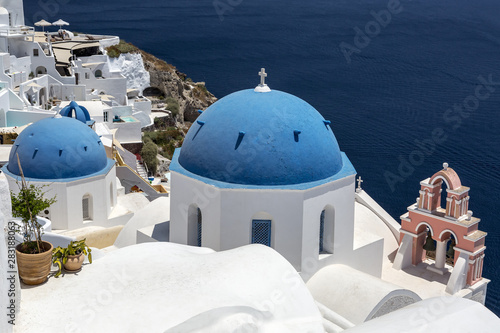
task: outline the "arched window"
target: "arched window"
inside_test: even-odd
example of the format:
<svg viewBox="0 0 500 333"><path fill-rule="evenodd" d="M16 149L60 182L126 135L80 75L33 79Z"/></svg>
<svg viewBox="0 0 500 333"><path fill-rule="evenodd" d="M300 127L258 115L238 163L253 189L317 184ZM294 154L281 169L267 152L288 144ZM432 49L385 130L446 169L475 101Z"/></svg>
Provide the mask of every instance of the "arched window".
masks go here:
<svg viewBox="0 0 500 333"><path fill-rule="evenodd" d="M38 66L36 69L36 75L39 76L46 74L47 74L47 69L43 66Z"/></svg>
<svg viewBox="0 0 500 333"><path fill-rule="evenodd" d="M201 247L202 243L202 214L200 209L198 207L197 210L197 246Z"/></svg>
<svg viewBox="0 0 500 333"><path fill-rule="evenodd" d="M335 220L335 210L333 206L327 204L321 212L319 219L319 254L333 254L334 250L334 242Z"/></svg>
<svg viewBox="0 0 500 333"><path fill-rule="evenodd" d="M271 247L271 238L272 224L271 220L252 220L252 244L262 244Z"/></svg>
<svg viewBox="0 0 500 333"><path fill-rule="evenodd" d="M202 225L203 221L201 209L194 204L189 207L188 214L188 237L187 244L194 246L202 246Z"/></svg>
<svg viewBox="0 0 500 333"><path fill-rule="evenodd" d="M89 194L85 194L82 199L82 207L83 219L84 221L88 221L93 219L93 215L92 196Z"/></svg>
<svg viewBox="0 0 500 333"><path fill-rule="evenodd" d="M113 194L113 183L111 182L109 187L110 203L111 209L114 205Z"/></svg>
<svg viewBox="0 0 500 333"><path fill-rule="evenodd" d="M321 213L320 218L320 226L319 245L319 253L322 253L324 250L323 239L324 241L324 233L325 215L325 211L324 209Z"/></svg>
<svg viewBox="0 0 500 333"><path fill-rule="evenodd" d="M102 71L98 69L96 70L95 70L94 74L96 78L101 78L102 76Z"/></svg>

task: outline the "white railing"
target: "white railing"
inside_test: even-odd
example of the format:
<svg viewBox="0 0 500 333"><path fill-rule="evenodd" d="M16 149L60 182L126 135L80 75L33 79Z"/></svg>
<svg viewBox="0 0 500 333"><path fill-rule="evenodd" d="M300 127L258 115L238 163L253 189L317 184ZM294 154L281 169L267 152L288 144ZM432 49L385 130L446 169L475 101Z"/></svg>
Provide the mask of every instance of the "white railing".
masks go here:
<svg viewBox="0 0 500 333"><path fill-rule="evenodd" d="M22 26L18 26L16 27L12 27L0 28L0 36L25 35L34 35L35 31L34 27Z"/></svg>

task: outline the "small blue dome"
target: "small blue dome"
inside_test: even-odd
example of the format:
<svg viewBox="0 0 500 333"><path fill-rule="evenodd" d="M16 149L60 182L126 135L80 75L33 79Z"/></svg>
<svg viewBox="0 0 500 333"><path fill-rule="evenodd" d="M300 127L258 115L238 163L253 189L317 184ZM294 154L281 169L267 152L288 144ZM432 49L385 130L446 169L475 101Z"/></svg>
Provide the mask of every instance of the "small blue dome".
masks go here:
<svg viewBox="0 0 500 333"><path fill-rule="evenodd" d="M86 176L103 170L108 164L105 149L98 135L90 128L76 119L65 117L47 118L36 122L24 129L15 141L10 153L7 170L20 177L16 154L18 154L23 171L26 178L47 179L62 179Z"/></svg>
<svg viewBox="0 0 500 333"><path fill-rule="evenodd" d="M327 121L310 104L290 94L275 90L262 93L250 89L233 93L216 102L201 114L196 122L192 125L185 138L179 156L179 164L188 171L200 176L229 183L249 185L287 185L311 182L328 178L338 173L342 168L342 156L336 139Z"/></svg>
<svg viewBox="0 0 500 333"><path fill-rule="evenodd" d="M60 111L60 115L64 117L68 117L72 118L74 112L74 118L84 123L84 124L91 125L93 122L90 117L90 115L88 111L85 107L78 105L75 101L71 101L70 104L65 107Z"/></svg>

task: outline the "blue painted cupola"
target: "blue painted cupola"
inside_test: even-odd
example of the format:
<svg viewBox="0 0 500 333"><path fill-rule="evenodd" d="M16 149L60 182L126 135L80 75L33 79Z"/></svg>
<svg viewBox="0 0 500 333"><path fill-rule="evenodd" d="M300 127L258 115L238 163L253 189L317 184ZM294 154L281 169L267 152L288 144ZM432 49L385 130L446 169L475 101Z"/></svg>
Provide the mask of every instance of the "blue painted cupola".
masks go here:
<svg viewBox="0 0 500 333"><path fill-rule="evenodd" d="M93 125L95 121L90 119L90 115L88 111L84 106L78 105L75 101L71 101L70 104L65 107L60 111L60 115L64 117L68 117L73 118L73 113L75 118L80 121L89 126Z"/></svg>
<svg viewBox="0 0 500 333"><path fill-rule="evenodd" d="M270 89L264 81L266 75L263 69L259 74L262 78L261 83L257 88L239 91L222 98L205 110L191 127L185 138L181 149L177 150L170 169L185 174L225 183L261 186L284 186L316 182L355 172L350 163L341 151L330 125L330 121L324 119L316 109L302 99L287 93Z"/></svg>
<svg viewBox="0 0 500 333"><path fill-rule="evenodd" d="M98 135L91 129L80 121L70 117L57 116L40 120L25 128L16 139L10 153L9 162L1 169L15 178L21 175L18 163L18 157L22 167L24 176L31 179L58 181L76 178L85 178L100 173L107 173L114 164L113 160L107 158L105 148Z"/></svg>

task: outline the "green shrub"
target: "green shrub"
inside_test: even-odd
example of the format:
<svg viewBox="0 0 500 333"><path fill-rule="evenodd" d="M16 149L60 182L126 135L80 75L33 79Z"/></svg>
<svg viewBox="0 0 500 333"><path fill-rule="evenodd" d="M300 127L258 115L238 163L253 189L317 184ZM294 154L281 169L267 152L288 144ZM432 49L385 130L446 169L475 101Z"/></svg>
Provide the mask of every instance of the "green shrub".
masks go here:
<svg viewBox="0 0 500 333"><path fill-rule="evenodd" d="M168 159L172 159L175 149L176 148L173 142L171 141L166 145L165 150Z"/></svg>
<svg viewBox="0 0 500 333"><path fill-rule="evenodd" d="M173 116L175 116L179 114L179 104L177 100L175 98L171 97L167 97L165 101L167 104L167 109L171 111Z"/></svg>
<svg viewBox="0 0 500 333"><path fill-rule="evenodd" d="M43 188L49 185L41 185L27 184L22 173L21 172L22 177L21 186L18 182L19 189L19 193L10 192L12 206L12 216L21 218L23 225L20 232L23 237L23 243L20 251L24 253L42 253L42 238L43 230L40 224L38 223L36 215L40 212L48 208L56 202L56 197L46 198Z"/></svg>
<svg viewBox="0 0 500 333"><path fill-rule="evenodd" d="M151 141L147 141L143 146L141 153L142 158L151 173L156 173L157 165L157 157L158 149L157 145L153 142Z"/></svg>
<svg viewBox="0 0 500 333"><path fill-rule="evenodd" d="M107 54L109 57L114 58L119 57L120 54L125 53L131 53L138 52L138 48L132 44L120 39L119 43L116 45L111 46L106 48Z"/></svg>
<svg viewBox="0 0 500 333"><path fill-rule="evenodd" d="M144 134L142 140L144 144L148 143L149 142L154 142L154 138L156 137L156 133L154 132L144 132Z"/></svg>
<svg viewBox="0 0 500 333"><path fill-rule="evenodd" d="M208 91L205 85L203 84L197 84L196 87L206 94L208 94Z"/></svg>

